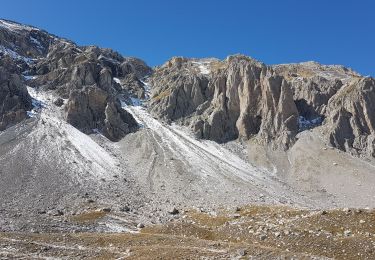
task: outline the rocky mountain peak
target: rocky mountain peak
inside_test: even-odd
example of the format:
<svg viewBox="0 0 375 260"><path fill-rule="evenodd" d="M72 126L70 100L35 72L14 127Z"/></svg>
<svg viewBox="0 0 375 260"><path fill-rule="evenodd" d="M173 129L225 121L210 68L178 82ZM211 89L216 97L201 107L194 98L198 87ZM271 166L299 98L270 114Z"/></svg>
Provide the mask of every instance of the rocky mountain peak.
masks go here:
<svg viewBox="0 0 375 260"><path fill-rule="evenodd" d="M136 93L144 93L143 84L138 80L151 73L151 69L144 62L137 58L125 57L110 49L100 48L96 46L79 46L72 42L58 37L37 28L5 20L0 20L0 56L7 57L12 61L13 67L8 64L8 68L15 68L12 72L18 75L24 83L42 91L52 91L55 96L67 100L62 108L65 112L65 117L67 121L85 133L91 133L94 129L98 129L111 140L117 140L138 127L134 119L122 109L118 97L128 98ZM26 118L26 111L22 111L25 115L21 118ZM118 84L125 81L126 85Z"/></svg>

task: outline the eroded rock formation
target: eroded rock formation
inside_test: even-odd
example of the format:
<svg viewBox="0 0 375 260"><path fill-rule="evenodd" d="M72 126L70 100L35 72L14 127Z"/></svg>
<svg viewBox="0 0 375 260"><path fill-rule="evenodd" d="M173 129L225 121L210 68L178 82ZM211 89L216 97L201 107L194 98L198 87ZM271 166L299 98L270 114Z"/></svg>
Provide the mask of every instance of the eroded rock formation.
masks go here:
<svg viewBox="0 0 375 260"><path fill-rule="evenodd" d="M293 141L294 137L298 130L298 113L289 84L271 68L253 59L243 56L232 56L221 62L216 60L199 61L177 58L171 60L154 73L152 81L154 89L151 105L151 111L159 117L168 120L180 120L187 124L189 124L198 137L223 142L242 137L247 138L256 137L258 141L267 143L272 141L276 146L288 147Z"/></svg>

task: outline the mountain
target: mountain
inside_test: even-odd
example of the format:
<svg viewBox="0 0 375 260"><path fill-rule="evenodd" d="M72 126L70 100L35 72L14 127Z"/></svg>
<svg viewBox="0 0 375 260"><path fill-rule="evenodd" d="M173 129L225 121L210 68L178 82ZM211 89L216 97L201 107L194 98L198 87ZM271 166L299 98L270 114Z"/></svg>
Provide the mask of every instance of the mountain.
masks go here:
<svg viewBox="0 0 375 260"><path fill-rule="evenodd" d="M324 66L314 62L269 66L245 56L235 55L221 61L213 59L200 60L181 58L173 58L153 73L152 80L154 94L151 99L151 110L158 118L180 122L190 127L197 137L222 142L233 140L238 138L255 139L261 143L272 143L274 147L290 148L294 143L299 132L321 125L325 133L325 138L334 147L358 155L374 157L374 117L372 113L375 87L373 78L363 77L351 70L340 66ZM347 102L340 101L344 96L352 100Z"/></svg>
<svg viewBox="0 0 375 260"><path fill-rule="evenodd" d="M225 59L173 57L163 65L151 68L139 58L125 57L113 50L92 46L81 46L37 28L6 20L0 20L0 191L0 232L0 244L5 248L0 255L17 256L8 246L6 241L13 241L17 250L26 252L23 257L33 256L23 242L28 239L38 246L42 244L33 233L52 234L48 239L52 244L55 232L89 234L118 233L137 234L146 226L144 241L164 235L174 239L192 236L191 243L205 244L209 239L223 244L223 231L235 234L243 233L243 228L236 225L255 217L258 231L243 234L261 243L269 237L268 230L294 240L306 227L297 223L293 232L281 230L284 223L306 218L309 224L319 229L323 224L314 220L316 215L334 222L345 221L346 215L354 221L368 221L374 212L369 209L360 209L359 217L350 209L343 211L337 208L373 208L375 204L375 80L345 67L308 62L293 64L268 65L247 56L233 55ZM341 246L324 253L311 249L307 256L333 257L332 252L342 252ZM231 246L224 244L231 254L207 248L202 251L232 257ZM57 255L46 250L39 254L44 257L73 257L71 246L69 255ZM319 231L333 246L337 238L334 230L330 234ZM363 249L364 233L349 242ZM86 257L99 257L99 251L82 249ZM289 247L300 257L306 256L293 242ZM264 258L278 255L274 248L271 253L261 252ZM79 244L91 238L82 235L82 239L73 243ZM271 226L275 214L282 216ZM226 230L231 225L236 226L235 230ZM368 226L370 237L375 233ZM115 238L107 237L103 241L108 242ZM122 255L113 249L110 254ZM365 253L371 258L373 251Z"/></svg>

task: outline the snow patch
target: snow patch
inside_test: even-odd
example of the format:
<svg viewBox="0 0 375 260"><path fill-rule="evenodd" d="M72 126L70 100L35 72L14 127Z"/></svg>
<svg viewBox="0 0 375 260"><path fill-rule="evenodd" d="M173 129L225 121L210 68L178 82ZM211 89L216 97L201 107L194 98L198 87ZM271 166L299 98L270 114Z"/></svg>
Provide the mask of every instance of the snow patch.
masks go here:
<svg viewBox="0 0 375 260"><path fill-rule="evenodd" d="M42 94L41 94L35 89L28 86L27 87L28 93L29 93L32 99L32 104L33 108L31 111L27 111L27 115L30 117L36 117L41 110L41 109L46 108L47 108L47 104L45 99L43 98L46 97Z"/></svg>
<svg viewBox="0 0 375 260"><path fill-rule="evenodd" d="M142 106L142 101L138 98L134 98L132 97L130 98L133 106Z"/></svg>
<svg viewBox="0 0 375 260"><path fill-rule="evenodd" d="M10 56L13 59L17 60L21 60L29 64L33 61L33 59L19 55L18 53L2 45L0 45L0 53L3 53Z"/></svg>
<svg viewBox="0 0 375 260"><path fill-rule="evenodd" d="M40 42L40 41L35 38L31 36L30 37L31 42L35 44L40 51L44 50L44 48Z"/></svg>
<svg viewBox="0 0 375 260"><path fill-rule="evenodd" d="M201 61L197 62L192 62L192 64L198 65L198 68L201 74L207 75L211 73L211 71L209 67L210 63L209 61Z"/></svg>
<svg viewBox="0 0 375 260"><path fill-rule="evenodd" d="M39 31L39 29L31 26L28 26L24 25L9 21L1 20L0 18L0 27L2 27L12 31L19 31L24 30L28 31L37 30Z"/></svg>
<svg viewBox="0 0 375 260"><path fill-rule="evenodd" d="M33 80L37 78L37 76L23 75L24 79L27 80Z"/></svg>
<svg viewBox="0 0 375 260"><path fill-rule="evenodd" d="M145 98L146 100L150 98L151 96L151 87L149 82L147 80L149 79L147 77L143 78L142 80L140 80L143 85L144 85L145 93Z"/></svg>
<svg viewBox="0 0 375 260"><path fill-rule="evenodd" d="M305 130L310 129L317 126L322 124L323 120L323 118L322 117L318 117L309 120L302 116L299 116L299 127L300 131L304 131Z"/></svg>

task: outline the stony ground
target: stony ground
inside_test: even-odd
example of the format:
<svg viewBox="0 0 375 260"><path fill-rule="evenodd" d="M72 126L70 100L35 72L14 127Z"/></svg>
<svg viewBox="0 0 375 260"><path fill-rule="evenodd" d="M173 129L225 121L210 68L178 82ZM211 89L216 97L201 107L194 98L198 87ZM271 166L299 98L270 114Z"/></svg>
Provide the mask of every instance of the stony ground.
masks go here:
<svg viewBox="0 0 375 260"><path fill-rule="evenodd" d="M239 208L227 209L214 212L204 212L197 210L190 210L182 212L174 212L174 218L169 223L162 225L148 225L134 232L114 233L0 233L0 258L5 259L21 258L28 259L62 258L131 259L285 259L375 259L375 210L346 209L323 211L315 211L282 207L250 206ZM78 215L68 220L83 225L89 225L100 222L109 212L101 211L83 215Z"/></svg>

